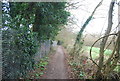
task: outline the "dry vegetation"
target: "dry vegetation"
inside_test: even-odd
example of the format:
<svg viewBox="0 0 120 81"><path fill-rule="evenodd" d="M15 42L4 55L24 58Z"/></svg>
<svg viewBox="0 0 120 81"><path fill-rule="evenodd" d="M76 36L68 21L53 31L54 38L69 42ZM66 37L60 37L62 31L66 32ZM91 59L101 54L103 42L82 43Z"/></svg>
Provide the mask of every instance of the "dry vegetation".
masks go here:
<svg viewBox="0 0 120 81"><path fill-rule="evenodd" d="M101 37L99 34L94 34L90 35L92 34L88 34L84 36L84 45L87 46L92 46L92 45L95 41ZM109 45L111 41L113 41L113 36L111 36L110 38L109 36L106 46L108 46ZM102 41L98 41L95 45L94 47L99 47L100 46L100 42ZM113 47L114 43L111 43L111 45L107 48L109 49L113 49Z"/></svg>
<svg viewBox="0 0 120 81"><path fill-rule="evenodd" d="M83 38L84 41L83 48L80 52L80 54L75 56L76 59L73 60L73 57L69 56L69 65L71 66L72 70L72 77L75 78L86 78L84 79L90 78L94 78L94 76L97 70L97 66L93 63L92 62L89 58L90 58L89 51L90 53L90 48L95 41L99 38L100 38L100 35L96 34L91 34L93 35L88 34L86 35L84 35ZM65 29L60 32L59 33L57 37L55 38L58 40L64 41L63 42L63 47L64 45L67 50L68 52L69 53L73 47L74 41L76 40L74 40L76 36L76 34L71 32L71 31L65 28ZM94 49L93 47L92 56L95 62L98 62L99 53L99 49L100 41L96 43ZM108 58L111 53L111 49L113 49L113 44L114 46L113 42L109 47L107 51L106 49L105 55L105 59L109 59ZM107 47L110 43L112 39L113 41L113 36L109 37L109 38L106 45ZM115 69L118 70L118 67Z"/></svg>

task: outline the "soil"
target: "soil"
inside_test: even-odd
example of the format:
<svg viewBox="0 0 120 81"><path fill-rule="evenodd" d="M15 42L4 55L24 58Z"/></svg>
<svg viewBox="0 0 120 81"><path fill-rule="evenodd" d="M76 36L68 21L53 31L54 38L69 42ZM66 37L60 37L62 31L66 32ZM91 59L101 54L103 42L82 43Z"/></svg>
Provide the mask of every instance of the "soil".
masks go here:
<svg viewBox="0 0 120 81"><path fill-rule="evenodd" d="M58 47L55 54L54 53L50 59L49 63L45 71L43 77L42 75L41 79L69 79L70 77L69 78L70 74L70 68L69 70L68 65L66 59L66 55L64 51L64 48L62 46L58 46Z"/></svg>

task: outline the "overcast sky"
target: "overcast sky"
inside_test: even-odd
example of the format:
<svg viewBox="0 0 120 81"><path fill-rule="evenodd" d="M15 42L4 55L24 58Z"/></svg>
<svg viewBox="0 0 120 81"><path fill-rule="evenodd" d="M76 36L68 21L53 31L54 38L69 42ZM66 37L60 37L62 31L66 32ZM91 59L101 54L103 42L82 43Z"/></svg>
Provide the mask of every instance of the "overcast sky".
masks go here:
<svg viewBox="0 0 120 81"><path fill-rule="evenodd" d="M108 23L107 24L108 20L107 22L108 17L108 13L109 7L111 0L103 0L103 4L98 8L94 16L95 19L91 20L89 24L87 26L85 30L87 33L96 33L100 34L101 32L104 33ZM75 9L71 10L71 15L72 13L77 20L77 25L79 26L74 26L74 29L72 29L76 32L78 32L83 24L90 15L96 6L101 0L83 0L85 1L81 0L77 0L76 2L77 2L79 1L81 5L78 9ZM118 23L118 17L117 19L118 15L118 6L119 5L115 4L114 11L113 16L114 14L113 24L114 22L112 31L114 30ZM117 0L117 2L120 1L120 0Z"/></svg>
<svg viewBox="0 0 120 81"><path fill-rule="evenodd" d="M103 1L102 5L98 8L94 16L95 19L91 20L89 24L87 25L86 30L85 28L86 33L96 33L100 34L101 32L104 33L106 28L107 28L108 20L107 22L108 18L108 13L109 7L111 0L103 0ZM78 7L80 8L74 9L73 9L70 11L73 16L74 14L74 18L77 20L76 24L77 22L77 27L76 25L72 26L74 25L71 26L74 27L73 30L74 32L78 32L79 31L81 27L84 23L86 20L90 15L96 6L101 0L69 0L67 1L78 2L80 3L77 5L82 5ZM118 23L118 6L116 3L114 9L114 14L112 15L114 15L113 19L114 17L113 22L114 23L113 26L112 32L114 30ZM33 0L27 0L27 1L31 2L29 1L35 1ZM62 0L58 0L58 2L60 1L64 1ZM2 0L5 1L10 1L8 0ZM120 0L117 0L118 3ZM49 0L47 1L51 1L53 0Z"/></svg>

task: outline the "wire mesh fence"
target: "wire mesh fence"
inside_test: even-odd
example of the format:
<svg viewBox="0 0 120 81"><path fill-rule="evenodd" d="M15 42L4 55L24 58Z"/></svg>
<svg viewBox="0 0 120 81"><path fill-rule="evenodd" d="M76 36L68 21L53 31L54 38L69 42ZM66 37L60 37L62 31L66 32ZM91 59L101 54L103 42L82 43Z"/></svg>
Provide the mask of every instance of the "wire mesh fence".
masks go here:
<svg viewBox="0 0 120 81"><path fill-rule="evenodd" d="M36 53L34 58L35 62L38 62L40 59L41 58L48 54L50 52L51 42L50 40L46 40L43 44L43 42L40 43L40 47L38 49L37 53Z"/></svg>
<svg viewBox="0 0 120 81"><path fill-rule="evenodd" d="M22 38L16 37L16 34L21 35L19 34L21 31L19 32L15 30L8 29L6 32L6 30L2 32L2 65L0 67L2 66L2 79L16 79L20 77L23 77L27 72L28 71L33 69L32 65L33 65L31 60L35 59L34 60L33 63L34 61L34 63L40 60L40 58L41 58L45 55L49 53L51 44L50 41L51 40L48 40L43 43L39 43L39 46L37 50L37 52L33 52L36 54L32 56L34 57L32 57L31 53L32 55L32 51L30 50L33 50L32 46L29 46L30 44L34 42L35 43L37 42L29 40L29 43L28 41L27 43L28 39L24 37L27 35L23 35L23 38ZM22 45L25 43L29 44L26 46ZM19 42L18 44L20 45L18 45L14 43ZM24 39L24 41L19 41L22 39ZM16 38L20 39L18 41ZM30 51L26 51L26 49L28 50ZM16 42L15 40L15 39L17 40ZM26 54L29 53L31 54Z"/></svg>

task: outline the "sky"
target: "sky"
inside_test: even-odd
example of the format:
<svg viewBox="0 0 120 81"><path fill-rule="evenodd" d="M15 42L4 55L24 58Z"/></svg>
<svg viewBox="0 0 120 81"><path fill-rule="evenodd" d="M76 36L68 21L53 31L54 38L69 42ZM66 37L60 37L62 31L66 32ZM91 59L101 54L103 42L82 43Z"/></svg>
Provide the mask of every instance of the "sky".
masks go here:
<svg viewBox="0 0 120 81"><path fill-rule="evenodd" d="M108 18L108 15L109 7L111 0L103 0L103 1L102 5L98 8L94 16L92 17L94 17L87 26L85 30L87 34L88 33L92 34L94 33L95 35L95 33L99 34L103 34L105 31L107 27L108 21L107 22ZM79 3L81 6L79 8L70 10L71 14L74 15L74 16L77 21L76 20L77 26L75 24L73 30L74 32L78 32L79 31L81 27L84 23L86 20L90 15L96 6L101 0L78 0L75 2L81 2ZM112 31L114 31L116 26L117 26L118 22L118 6L119 5L115 4L113 15L113 27ZM118 3L120 0L117 0Z"/></svg>
<svg viewBox="0 0 120 81"><path fill-rule="evenodd" d="M80 3L76 5L80 5L79 8L75 9L71 9L70 11L72 16L74 16L75 21L76 19L76 24L78 25L72 25L72 28L74 32L79 32L80 30L80 29L88 17L89 17L96 6L101 0L66 0L69 1L74 2L78 2ZM91 34L95 33L102 34L104 33L107 27L108 21L107 22L108 18L108 13L109 7L111 0L103 0L103 3L102 4L97 10L93 17L94 17L87 26L85 30L85 33L89 33ZM117 26L118 22L118 6L119 5L115 4L113 18L113 27L112 31L114 31L116 26ZM10 1L8 0L2 0L5 1ZM57 0L60 1L64 1L62 0ZM118 3L120 0L117 0ZM51 1L53 0L49 0L47 1ZM35 0L30 0L33 1Z"/></svg>

